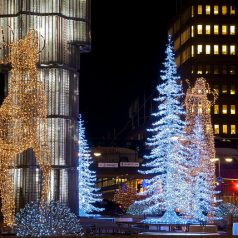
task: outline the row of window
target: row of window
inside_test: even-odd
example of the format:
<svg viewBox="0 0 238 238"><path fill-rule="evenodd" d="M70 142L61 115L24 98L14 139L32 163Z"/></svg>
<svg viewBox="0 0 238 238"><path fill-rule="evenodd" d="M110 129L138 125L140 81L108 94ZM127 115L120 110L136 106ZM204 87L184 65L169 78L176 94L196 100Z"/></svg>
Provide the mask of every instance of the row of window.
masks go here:
<svg viewBox="0 0 238 238"><path fill-rule="evenodd" d="M228 85L221 85L221 89L219 86L220 85L215 85L214 84L213 89L215 89L218 94L226 94L235 95L236 93L236 89L234 84L230 85L229 89L227 86Z"/></svg>
<svg viewBox="0 0 238 238"><path fill-rule="evenodd" d="M236 26L234 25L205 25L199 24L196 26L196 33L199 35L205 34L208 35L212 34L217 35L221 34L224 35L230 34L231 35L235 35L236 33ZM194 29L195 27L193 26L191 26L191 37L194 37L195 29Z"/></svg>
<svg viewBox="0 0 238 238"><path fill-rule="evenodd" d="M192 65L192 69L191 73L194 74L194 73L199 74L212 74L216 75L221 74L227 75L225 74L235 75L237 71L238 66L232 65L196 65L198 66Z"/></svg>
<svg viewBox="0 0 238 238"><path fill-rule="evenodd" d="M214 114L220 114L221 111L221 114L227 114L229 113L231 115L235 115L236 113L236 106L234 105L216 105L218 104L214 105Z"/></svg>
<svg viewBox="0 0 238 238"><path fill-rule="evenodd" d="M232 24L233 25L211 25L205 24L207 25L197 24L199 25L189 27L184 30L175 40L174 43L174 47L175 51L179 49L184 43L190 39L190 38L195 36L195 34L199 35L203 35L204 34L209 35L213 34L214 36L217 35L236 35L237 33L237 29L236 25Z"/></svg>
<svg viewBox="0 0 238 238"><path fill-rule="evenodd" d="M194 46L193 44L191 47L191 56L194 57L195 53L194 47L195 49L196 47L196 53L198 54L202 54L204 53L208 55L210 54L219 55L219 54L226 55L236 55L236 45L217 45L219 44L213 45L202 45L201 44Z"/></svg>
<svg viewBox="0 0 238 238"><path fill-rule="evenodd" d="M220 125L218 124L214 124L214 134L229 134L233 135L236 134L236 125L230 125L224 124Z"/></svg>
<svg viewBox="0 0 238 238"><path fill-rule="evenodd" d="M193 45L184 49L181 54L176 57L176 61L177 67L178 67L186 61L191 57L195 57L193 56L198 55L204 54L202 55L218 55L229 56L227 55L233 56L237 55L237 46L235 45L217 45L219 44L213 45L204 45L201 44L197 45Z"/></svg>
<svg viewBox="0 0 238 238"><path fill-rule="evenodd" d="M193 7L192 5L191 11L191 15L193 18L195 14L195 9L196 11L197 15L212 15L210 14L216 15L220 15L218 14L225 15L235 15L236 11L235 6L231 5L232 6L222 5L223 6L215 5L197 5L196 8L196 10L194 5Z"/></svg>

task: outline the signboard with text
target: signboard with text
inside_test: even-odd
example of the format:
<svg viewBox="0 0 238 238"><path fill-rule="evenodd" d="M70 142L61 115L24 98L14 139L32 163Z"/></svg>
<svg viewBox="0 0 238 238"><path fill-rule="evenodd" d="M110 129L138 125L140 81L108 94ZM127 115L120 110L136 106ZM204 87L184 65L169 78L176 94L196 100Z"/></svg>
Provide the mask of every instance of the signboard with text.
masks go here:
<svg viewBox="0 0 238 238"><path fill-rule="evenodd" d="M103 168L118 168L118 163L98 163L98 167Z"/></svg>
<svg viewBox="0 0 238 238"><path fill-rule="evenodd" d="M139 167L139 162L120 162L120 167Z"/></svg>

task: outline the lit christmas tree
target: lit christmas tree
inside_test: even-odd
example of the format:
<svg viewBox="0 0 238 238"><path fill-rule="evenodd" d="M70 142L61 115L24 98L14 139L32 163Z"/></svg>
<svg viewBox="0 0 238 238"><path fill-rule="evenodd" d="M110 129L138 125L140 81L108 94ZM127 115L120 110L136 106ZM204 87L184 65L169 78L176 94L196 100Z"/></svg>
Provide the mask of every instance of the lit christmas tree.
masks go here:
<svg viewBox="0 0 238 238"><path fill-rule="evenodd" d="M101 196L99 189L95 187L96 180L96 176L95 171L90 170L90 166L93 162L88 145L88 144L85 138L85 130L83 121L81 115L79 115L78 128L79 137L78 140L78 192L79 216L92 216L96 211L96 213L102 211L103 209L95 206L95 203L98 202L102 201Z"/></svg>
<svg viewBox="0 0 238 238"><path fill-rule="evenodd" d="M131 204L137 199L138 199L137 191L133 183L134 182L126 182L126 183L121 185L114 195L113 200L115 202L121 206L124 211L126 211Z"/></svg>
<svg viewBox="0 0 238 238"><path fill-rule="evenodd" d="M209 152L207 151L207 147L204 130L203 131L201 119L198 115L195 123L192 135L190 136L191 140L190 143L192 144L190 158L193 162L193 167L191 167L192 175L191 192L192 190L192 198L191 202L192 206L191 213L195 221L207 221L208 219L207 214L213 210L213 203L214 193L212 188L214 188L209 185L214 183L210 180L210 176L206 176L210 173L209 167L210 169L210 163Z"/></svg>
<svg viewBox="0 0 238 238"><path fill-rule="evenodd" d="M147 139L147 144L151 150L149 155L144 157L146 170L140 173L151 174L153 177L147 180L148 186L144 193L146 198L141 201L137 201L137 204L146 206L143 213L148 214L161 214L161 211L165 211L164 215L160 218L148 218L143 221L146 223L186 223L183 219L176 215L176 211L183 211L187 206L186 191L187 189L186 182L188 174L186 166L186 159L185 150L183 144L184 123L181 118L185 113L181 102L182 98L182 87L180 78L177 74L177 72L171 38L169 36L166 52L166 58L164 64L164 70L161 71L161 77L162 83L156 87L159 95L155 100L158 102L158 109L153 115L157 120L152 125L152 129L147 130L151 133L151 137Z"/></svg>
<svg viewBox="0 0 238 238"><path fill-rule="evenodd" d="M38 237L53 236L74 235L78 235L83 236L83 229L79 222L76 215L70 211L70 209L63 204L61 204L58 202L51 201L50 203L30 202L22 209L17 213L15 223L15 228L17 236L24 237Z"/></svg>
<svg viewBox="0 0 238 238"><path fill-rule="evenodd" d="M186 110L186 131L188 140L187 144L188 150L188 157L191 165L190 170L191 177L190 184L190 195L190 201L191 213L194 219L198 221L205 221L214 216L215 208L215 196L217 193L215 190L215 168L214 163L215 155L214 136L211 122L210 109L212 102L208 100L208 94L212 94L215 102L217 96L215 92L212 91L204 78L198 78L195 83L194 87L190 87L187 91L185 100Z"/></svg>

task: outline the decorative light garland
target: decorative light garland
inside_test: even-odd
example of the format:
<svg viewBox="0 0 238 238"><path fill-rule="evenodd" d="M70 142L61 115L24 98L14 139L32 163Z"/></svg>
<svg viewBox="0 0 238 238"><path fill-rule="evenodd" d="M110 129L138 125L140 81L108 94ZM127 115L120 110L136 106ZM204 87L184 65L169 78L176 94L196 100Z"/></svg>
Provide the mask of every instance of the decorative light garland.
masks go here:
<svg viewBox="0 0 238 238"><path fill-rule="evenodd" d="M31 147L35 153L42 175L42 186L41 195L42 201L46 200L47 193L49 182L49 177L51 166L48 145L48 141L46 117L46 95L43 82L39 80L36 64L38 60L38 33L34 30L30 30L23 39L17 40L8 45L9 49L9 53L4 60L0 61L1 64L11 64L12 70L8 73L10 74L8 94L3 103L0 109L0 152L1 156L0 161L0 186L2 206L2 211L4 218L4 224L12 226L14 219L15 212L13 180L13 173L16 162L15 156Z"/></svg>

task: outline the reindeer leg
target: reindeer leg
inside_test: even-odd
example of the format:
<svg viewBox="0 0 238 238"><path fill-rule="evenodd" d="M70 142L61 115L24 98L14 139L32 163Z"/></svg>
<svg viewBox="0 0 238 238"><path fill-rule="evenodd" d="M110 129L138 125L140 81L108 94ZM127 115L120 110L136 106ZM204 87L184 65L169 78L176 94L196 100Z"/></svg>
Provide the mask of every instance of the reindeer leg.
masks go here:
<svg viewBox="0 0 238 238"><path fill-rule="evenodd" d="M13 177L8 166L3 163L1 163L0 171L1 177L0 175L1 192L2 206L1 210L4 218L4 224L9 225L7 226L12 226L14 222L15 216L15 201L14 194Z"/></svg>
<svg viewBox="0 0 238 238"><path fill-rule="evenodd" d="M48 160L48 153L49 152L44 150L44 146L35 146L33 149L35 153L36 159L38 162L41 172L41 202L45 202L47 199L47 194L49 186L50 174L51 170L51 166ZM47 157L45 157L46 155Z"/></svg>

